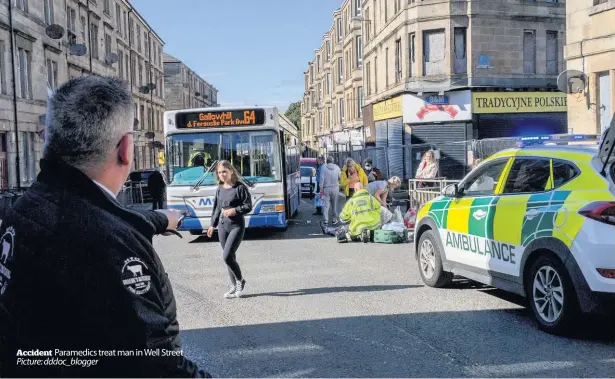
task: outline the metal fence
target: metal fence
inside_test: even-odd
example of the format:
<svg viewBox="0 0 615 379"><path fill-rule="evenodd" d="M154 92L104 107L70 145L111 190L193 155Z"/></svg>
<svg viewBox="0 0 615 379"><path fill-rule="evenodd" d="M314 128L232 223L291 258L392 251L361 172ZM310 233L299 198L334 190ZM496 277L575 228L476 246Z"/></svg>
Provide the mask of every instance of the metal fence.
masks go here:
<svg viewBox="0 0 615 379"><path fill-rule="evenodd" d="M459 183L461 180L453 180L445 178L437 178L433 179L408 179L409 191L408 190L409 196L410 208L417 208L429 201L441 195L444 188L452 184Z"/></svg>
<svg viewBox="0 0 615 379"><path fill-rule="evenodd" d="M122 188L117 198L120 203L125 206L128 207L134 206L136 204L140 204L144 203L143 189L142 184L133 182L127 182Z"/></svg>

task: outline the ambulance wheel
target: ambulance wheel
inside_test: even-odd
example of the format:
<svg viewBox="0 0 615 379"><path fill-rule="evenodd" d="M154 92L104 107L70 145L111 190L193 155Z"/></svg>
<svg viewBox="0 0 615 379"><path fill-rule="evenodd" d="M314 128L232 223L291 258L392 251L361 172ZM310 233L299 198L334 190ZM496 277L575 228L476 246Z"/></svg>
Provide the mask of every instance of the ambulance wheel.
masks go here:
<svg viewBox="0 0 615 379"><path fill-rule="evenodd" d="M525 285L528 301L540 329L548 333L558 335L566 334L571 331L581 313L577 297L570 277L565 267L560 260L551 255L542 255L533 262L527 275Z"/></svg>
<svg viewBox="0 0 615 379"><path fill-rule="evenodd" d="M418 245L418 261L420 274L424 283L429 286L438 288L447 286L452 282L453 274L449 272L444 272L441 259L441 253L437 241L436 236L432 230L427 230L421 236Z"/></svg>

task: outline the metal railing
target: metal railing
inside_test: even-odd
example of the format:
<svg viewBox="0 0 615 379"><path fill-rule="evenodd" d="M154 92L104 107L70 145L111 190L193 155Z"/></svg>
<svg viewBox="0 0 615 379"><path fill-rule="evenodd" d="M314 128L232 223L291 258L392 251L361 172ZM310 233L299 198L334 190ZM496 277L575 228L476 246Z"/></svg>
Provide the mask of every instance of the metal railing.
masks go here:
<svg viewBox="0 0 615 379"><path fill-rule="evenodd" d="M140 183L127 182L122 188L117 198L120 203L127 207L130 207L136 204L144 203L143 189Z"/></svg>
<svg viewBox="0 0 615 379"><path fill-rule="evenodd" d="M436 178L432 179L409 179L408 183L409 185L409 192L410 208L417 208L429 201L430 201L441 195L444 188L452 184L459 183L460 180L449 179L445 178Z"/></svg>

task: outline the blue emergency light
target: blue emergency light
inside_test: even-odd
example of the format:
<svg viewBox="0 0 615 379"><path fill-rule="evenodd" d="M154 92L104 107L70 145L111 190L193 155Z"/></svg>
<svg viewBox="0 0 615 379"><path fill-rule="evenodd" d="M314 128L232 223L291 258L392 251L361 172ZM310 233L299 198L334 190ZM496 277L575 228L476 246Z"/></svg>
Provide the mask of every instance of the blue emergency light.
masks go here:
<svg viewBox="0 0 615 379"><path fill-rule="evenodd" d="M598 143L600 136L598 135L593 135L577 134L579 135L567 134L564 135L560 134L553 134L555 135L532 136L520 137L517 141L516 145L520 148L527 146L537 145L541 145L546 142L551 141L555 143L563 143L577 141L582 141L587 140L589 141L594 140Z"/></svg>

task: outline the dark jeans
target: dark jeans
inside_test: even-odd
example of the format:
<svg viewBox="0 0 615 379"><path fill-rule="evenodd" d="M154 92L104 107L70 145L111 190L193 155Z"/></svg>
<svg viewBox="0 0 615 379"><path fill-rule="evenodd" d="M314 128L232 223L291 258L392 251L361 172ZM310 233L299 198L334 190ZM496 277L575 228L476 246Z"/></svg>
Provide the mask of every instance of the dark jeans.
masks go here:
<svg viewBox="0 0 615 379"><path fill-rule="evenodd" d="M237 281L241 281L243 278L242 273L236 258L236 252L245 234L245 226L231 224L227 226L222 224L218 229L219 240L223 249L223 257L228 269L229 274L232 284L235 285Z"/></svg>

